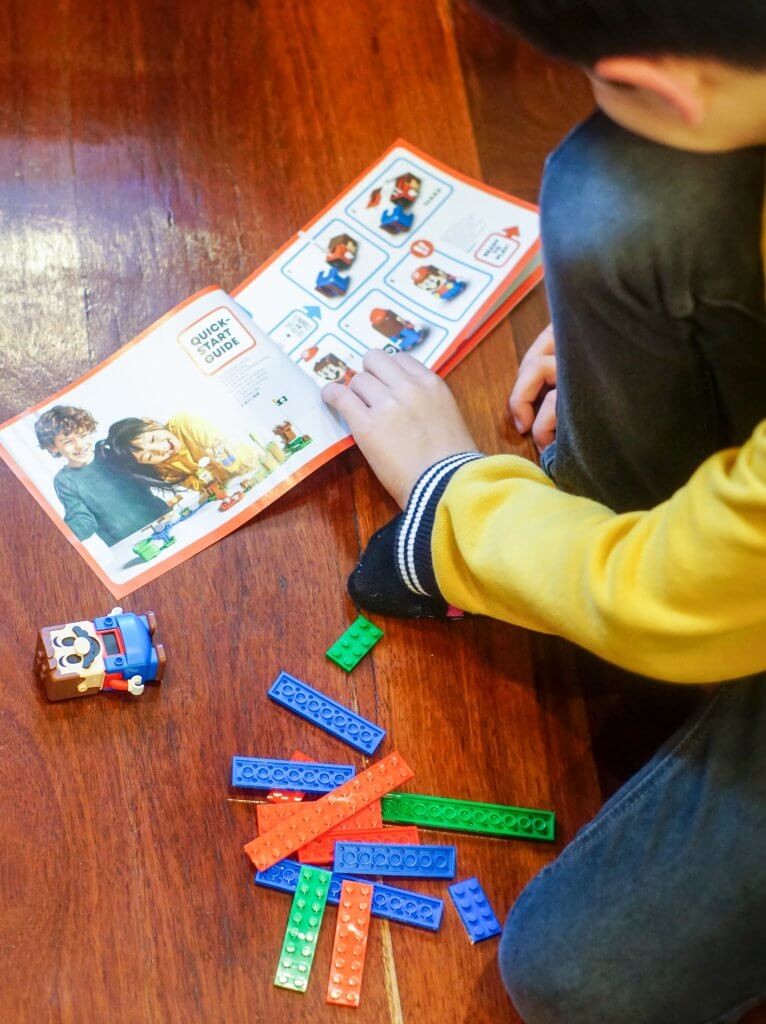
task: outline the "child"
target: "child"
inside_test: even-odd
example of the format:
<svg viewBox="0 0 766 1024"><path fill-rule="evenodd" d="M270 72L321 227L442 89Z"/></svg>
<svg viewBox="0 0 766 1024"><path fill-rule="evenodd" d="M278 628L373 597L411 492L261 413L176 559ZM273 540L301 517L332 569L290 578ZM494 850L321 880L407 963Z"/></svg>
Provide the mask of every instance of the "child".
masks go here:
<svg viewBox="0 0 766 1024"><path fill-rule="evenodd" d="M53 479L56 493L64 508L64 521L79 540L86 540L96 534L110 547L168 512L168 505L145 484L106 465L103 459L96 455L93 436L97 425L91 414L84 409L68 406L54 406L39 417L35 424L36 437L41 448L57 458L63 458L66 462Z"/></svg>
<svg viewBox="0 0 766 1024"><path fill-rule="evenodd" d="M506 922L499 958L504 981L526 1024L698 1024L736 1020L766 994L766 686L766 618L766 326L761 239L766 131L766 5L749 0L493 0L492 9L546 50L586 67L601 111L572 132L547 163L541 197L541 223L553 332L544 333L523 361L511 404L519 430L533 429L547 474L517 456L481 456L446 385L409 356L371 351L347 389L328 383L323 396L344 416L377 476L406 511L374 537L351 579L351 593L368 609L407 615L442 615L448 603L568 638L628 669L675 682L738 681L722 688L524 891ZM552 386L535 419L533 404Z"/></svg>
<svg viewBox="0 0 766 1024"><path fill-rule="evenodd" d="M165 425L146 418L127 418L112 424L105 442L105 451L109 460L119 465L136 479L151 483L158 482L201 492L206 490L206 484L198 473L201 464L219 483L224 484L232 478L255 468L258 464L257 454L246 445L237 445L222 437L219 431L201 417L184 413L171 417Z"/></svg>

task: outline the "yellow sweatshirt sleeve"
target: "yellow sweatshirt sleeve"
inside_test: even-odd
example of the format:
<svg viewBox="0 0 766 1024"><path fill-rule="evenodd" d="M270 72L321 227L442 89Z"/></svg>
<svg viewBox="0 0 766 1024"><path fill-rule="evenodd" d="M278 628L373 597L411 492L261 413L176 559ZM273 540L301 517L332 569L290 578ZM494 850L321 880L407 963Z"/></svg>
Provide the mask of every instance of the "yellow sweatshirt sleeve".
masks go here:
<svg viewBox="0 0 766 1024"><path fill-rule="evenodd" d="M559 634L627 669L674 682L712 682L739 677L766 669L766 420L741 449L726 450L710 458L670 500L649 511L617 515L598 503L559 492L537 466L517 456L494 456L466 463L452 476L437 507L431 539L433 569L441 593L449 603L538 631Z"/></svg>

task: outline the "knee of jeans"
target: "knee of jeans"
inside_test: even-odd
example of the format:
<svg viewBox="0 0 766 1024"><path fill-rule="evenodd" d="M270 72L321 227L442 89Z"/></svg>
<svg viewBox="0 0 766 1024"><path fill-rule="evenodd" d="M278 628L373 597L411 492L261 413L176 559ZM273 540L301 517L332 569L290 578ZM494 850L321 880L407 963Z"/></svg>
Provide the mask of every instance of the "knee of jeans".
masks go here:
<svg viewBox="0 0 766 1024"><path fill-rule="evenodd" d="M615 282L625 282L634 301L661 301L674 317L692 314L692 291L701 289L714 298L749 293L747 282L753 279L762 298L762 272L759 259L762 192L762 163L753 162L748 155L711 160L709 155L672 150L625 131L602 115L596 115L572 131L547 162L541 192L541 231L543 252L550 283L553 278L564 281L571 294L581 295L584 288L597 296L604 285L612 292ZM721 259L721 244L729 251L727 222L738 224L738 232L750 233L730 259Z"/></svg>
<svg viewBox="0 0 766 1024"><path fill-rule="evenodd" d="M642 189L630 188L625 168L627 143L625 133L603 116L595 115L571 132L547 161L541 191L541 228L543 252L549 270L565 271L571 288L591 287L602 279L606 271L623 263L635 266L637 250L646 258L644 234L662 227L663 219L648 215L653 201L653 181L657 173L648 157L644 160Z"/></svg>
<svg viewBox="0 0 766 1024"><path fill-rule="evenodd" d="M558 182L559 172L548 172L541 202L541 234L544 260L549 283L564 288L570 296L597 296L614 292L621 282L630 282L632 293L639 297L646 291L646 299L650 299L655 287L656 260L664 261L666 248L659 234L663 229L648 215L640 196L624 197L619 218L614 216L614 189L591 178L575 189L573 183L566 180Z"/></svg>
<svg viewBox="0 0 766 1024"><path fill-rule="evenodd" d="M561 951L553 936L546 937L539 925L539 909L526 903L523 908L512 909L505 924L499 947L499 963L502 980L514 1005L525 1024L567 1024L568 986L563 982L570 970L561 958Z"/></svg>
<svg viewBox="0 0 766 1024"><path fill-rule="evenodd" d="M598 921L587 921L576 899L568 909L566 885L549 877L533 881L529 892L524 893L510 913L504 927L499 949L499 963L502 979L513 1003L525 1024L595 1024L614 1020L615 986L623 986L627 979L614 979L610 972L604 970L603 953L598 944ZM620 1024L636 1024L643 1019L638 1008L635 1020L621 1013ZM641 1001L635 1000L635 1005L640 1009Z"/></svg>

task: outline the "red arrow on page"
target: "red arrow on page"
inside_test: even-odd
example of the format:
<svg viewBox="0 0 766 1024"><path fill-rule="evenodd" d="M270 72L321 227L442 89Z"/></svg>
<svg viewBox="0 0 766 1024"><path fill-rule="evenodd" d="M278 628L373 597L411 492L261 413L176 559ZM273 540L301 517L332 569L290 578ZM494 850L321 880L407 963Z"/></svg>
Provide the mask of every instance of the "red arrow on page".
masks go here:
<svg viewBox="0 0 766 1024"><path fill-rule="evenodd" d="M510 239L517 238L519 237L520 233L518 226L507 228L501 233L506 237Z"/></svg>

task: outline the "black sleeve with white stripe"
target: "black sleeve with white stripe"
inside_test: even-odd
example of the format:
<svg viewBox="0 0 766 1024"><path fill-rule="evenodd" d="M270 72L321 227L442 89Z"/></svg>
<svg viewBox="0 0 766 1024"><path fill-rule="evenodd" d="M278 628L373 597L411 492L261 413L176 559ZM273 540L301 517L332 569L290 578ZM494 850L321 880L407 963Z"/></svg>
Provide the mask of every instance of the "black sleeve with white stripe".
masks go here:
<svg viewBox="0 0 766 1024"><path fill-rule="evenodd" d="M448 484L455 472L467 463L483 457L479 452L465 452L442 459L423 473L414 486L404 513L400 518L395 540L396 568L403 583L412 593L425 597L441 597L435 575L431 550L431 540L437 506Z"/></svg>

